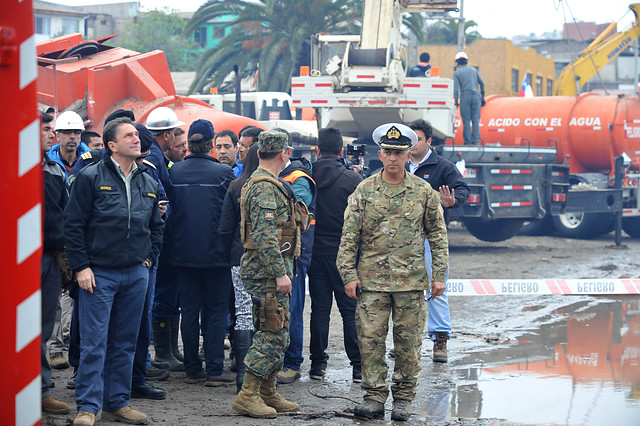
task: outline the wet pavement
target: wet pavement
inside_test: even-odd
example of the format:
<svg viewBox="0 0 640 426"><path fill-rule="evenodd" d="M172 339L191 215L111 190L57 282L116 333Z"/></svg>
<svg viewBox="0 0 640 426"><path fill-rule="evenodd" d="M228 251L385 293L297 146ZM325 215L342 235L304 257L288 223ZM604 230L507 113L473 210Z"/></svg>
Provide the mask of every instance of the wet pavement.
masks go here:
<svg viewBox="0 0 640 426"><path fill-rule="evenodd" d="M465 330L449 342L450 361L447 366L425 365L427 372L422 381L435 378L434 386L427 387L423 401L416 400L414 411L423 414L426 421L442 424L459 418L500 420L512 423L551 424L640 425L640 299L636 297L606 298L566 296L510 297L480 297L450 298L455 330ZM463 310L467 316L470 306L484 305L484 319L477 323L477 330L469 330L469 317L464 322L464 328L457 328L454 312ZM501 314L510 307L514 311L504 319Z"/></svg>

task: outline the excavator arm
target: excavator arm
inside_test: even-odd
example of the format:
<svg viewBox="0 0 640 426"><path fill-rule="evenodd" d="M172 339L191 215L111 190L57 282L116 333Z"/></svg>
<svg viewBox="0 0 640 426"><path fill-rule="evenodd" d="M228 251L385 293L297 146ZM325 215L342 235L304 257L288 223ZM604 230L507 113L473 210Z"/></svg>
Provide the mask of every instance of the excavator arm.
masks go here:
<svg viewBox="0 0 640 426"><path fill-rule="evenodd" d="M635 16L635 21L631 28L625 31L617 33L607 39L607 37L616 26L616 22L611 23L609 27L593 41L577 59L565 67L561 72L556 82L554 93L557 96L571 96L576 95L587 82L592 77L603 67L616 57L635 40L640 36L640 3L636 3L629 6Z"/></svg>

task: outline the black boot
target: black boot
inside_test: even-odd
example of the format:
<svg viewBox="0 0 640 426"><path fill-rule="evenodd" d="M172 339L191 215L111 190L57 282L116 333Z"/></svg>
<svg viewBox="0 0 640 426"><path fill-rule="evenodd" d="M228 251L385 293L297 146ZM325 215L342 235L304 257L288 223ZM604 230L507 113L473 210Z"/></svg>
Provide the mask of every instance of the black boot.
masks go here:
<svg viewBox="0 0 640 426"><path fill-rule="evenodd" d="M157 363L169 363L169 371L185 371L184 363L182 363L173 356L171 349L171 330L169 321L157 320L152 320L152 330L155 353L155 357L154 361Z"/></svg>
<svg viewBox="0 0 640 426"><path fill-rule="evenodd" d="M184 355L180 352L178 344L178 337L180 322L180 313L171 318L170 324L171 326L171 350L174 357L180 362L184 362Z"/></svg>
<svg viewBox="0 0 640 426"><path fill-rule="evenodd" d="M252 343L253 330L234 330L234 342L233 342L236 364L236 375L237 393L241 390L245 374L245 370L244 359Z"/></svg>

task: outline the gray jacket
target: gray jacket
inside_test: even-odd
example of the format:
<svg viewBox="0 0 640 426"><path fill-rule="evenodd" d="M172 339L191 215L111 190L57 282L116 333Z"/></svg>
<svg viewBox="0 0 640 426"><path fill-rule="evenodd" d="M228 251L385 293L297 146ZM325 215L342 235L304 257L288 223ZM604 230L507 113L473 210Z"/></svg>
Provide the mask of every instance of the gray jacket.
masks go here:
<svg viewBox="0 0 640 426"><path fill-rule="evenodd" d="M484 98L485 92L485 88L484 83L479 73L476 68L463 65L458 68L453 74L454 84L454 100L458 100L460 96L472 94L472 93L479 94ZM480 87L480 90L477 88Z"/></svg>

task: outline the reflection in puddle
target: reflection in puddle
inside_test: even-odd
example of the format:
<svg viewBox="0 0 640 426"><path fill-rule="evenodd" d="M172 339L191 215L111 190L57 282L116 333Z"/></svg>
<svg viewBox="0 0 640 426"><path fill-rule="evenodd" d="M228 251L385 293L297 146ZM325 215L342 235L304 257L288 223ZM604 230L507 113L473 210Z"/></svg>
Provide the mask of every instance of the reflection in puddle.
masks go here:
<svg viewBox="0 0 640 426"><path fill-rule="evenodd" d="M448 401L449 417L500 418L511 422L538 423L640 425L640 311L637 297L621 301L598 300L598 304L575 303L553 313L560 321L523 335L515 345L497 347L493 350L468 354L450 365L458 386L432 393L427 400L427 412L432 419L446 419L446 414L442 416L442 400Z"/></svg>

